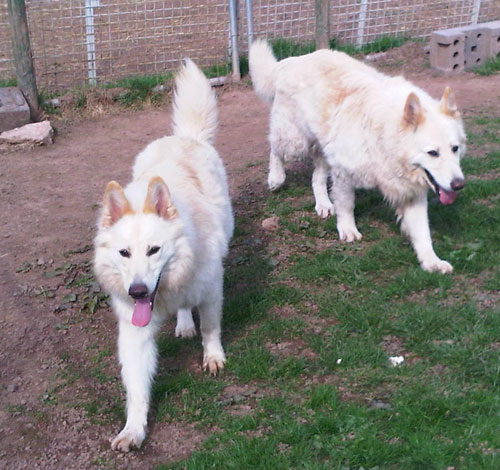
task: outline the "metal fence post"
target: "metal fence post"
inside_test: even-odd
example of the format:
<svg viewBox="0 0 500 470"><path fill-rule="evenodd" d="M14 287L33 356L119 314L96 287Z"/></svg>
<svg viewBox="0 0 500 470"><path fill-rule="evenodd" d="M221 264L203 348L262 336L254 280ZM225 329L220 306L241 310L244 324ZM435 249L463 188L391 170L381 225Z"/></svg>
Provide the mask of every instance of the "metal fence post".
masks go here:
<svg viewBox="0 0 500 470"><path fill-rule="evenodd" d="M247 27L247 31L248 49L249 51L253 42L253 38L254 34L253 29L253 1L251 0L246 0L246 9Z"/></svg>
<svg viewBox="0 0 500 470"><path fill-rule="evenodd" d="M329 0L315 0L315 33L316 49L329 49Z"/></svg>
<svg viewBox="0 0 500 470"><path fill-rule="evenodd" d="M11 27L13 53L15 61L15 65L17 82L19 88L25 97L30 109L30 113L32 121L40 121L42 113L39 106L38 95L35 72L33 62L25 4L25 0L8 0L8 8Z"/></svg>
<svg viewBox="0 0 500 470"><path fill-rule="evenodd" d="M238 36L237 13L237 9L236 4L237 0L229 0L230 25L231 45L232 69L232 76L234 81L240 81L241 77L239 63Z"/></svg>
<svg viewBox="0 0 500 470"><path fill-rule="evenodd" d="M96 85L97 81L97 74L96 55L95 40L94 17L94 7L100 6L100 0L85 0L85 14L86 36L88 79L90 85Z"/></svg>
<svg viewBox="0 0 500 470"><path fill-rule="evenodd" d="M477 24L479 19L479 15L481 6L481 0L474 0L474 2L471 17L471 24Z"/></svg>

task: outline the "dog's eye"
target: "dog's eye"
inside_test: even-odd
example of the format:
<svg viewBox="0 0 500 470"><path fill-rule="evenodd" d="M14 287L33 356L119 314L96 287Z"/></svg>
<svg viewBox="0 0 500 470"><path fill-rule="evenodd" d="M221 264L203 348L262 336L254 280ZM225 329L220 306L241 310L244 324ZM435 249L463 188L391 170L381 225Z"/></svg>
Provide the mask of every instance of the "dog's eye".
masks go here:
<svg viewBox="0 0 500 470"><path fill-rule="evenodd" d="M152 246L147 252L147 256L151 256L159 252L160 248L159 246Z"/></svg>
<svg viewBox="0 0 500 470"><path fill-rule="evenodd" d="M439 157L439 152L435 150L431 150L427 152L428 154L429 155L433 157Z"/></svg>
<svg viewBox="0 0 500 470"><path fill-rule="evenodd" d="M130 258L131 254L130 253L127 249L121 249L123 250L119 250L119 254L123 257L128 258Z"/></svg>
<svg viewBox="0 0 500 470"><path fill-rule="evenodd" d="M452 151L454 153L458 152L459 148L459 146L455 145L454 147L453 145L451 149Z"/></svg>

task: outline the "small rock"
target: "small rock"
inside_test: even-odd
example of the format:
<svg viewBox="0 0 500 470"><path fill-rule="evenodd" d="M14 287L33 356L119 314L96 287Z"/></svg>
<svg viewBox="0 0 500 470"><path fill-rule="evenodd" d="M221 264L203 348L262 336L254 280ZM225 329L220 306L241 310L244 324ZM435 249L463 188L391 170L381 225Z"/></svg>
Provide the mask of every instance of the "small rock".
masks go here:
<svg viewBox="0 0 500 470"><path fill-rule="evenodd" d="M17 384L9 384L7 387L7 391L11 393L15 392L19 389L19 385Z"/></svg>
<svg viewBox="0 0 500 470"><path fill-rule="evenodd" d="M385 58L387 55L387 53L385 52L380 52L378 53L370 54L366 56L365 55L365 60L369 62L374 62L381 59Z"/></svg>
<svg viewBox="0 0 500 470"><path fill-rule="evenodd" d="M43 122L33 123L4 132L0 134L0 144L32 146L49 145L53 143L53 129L49 121L41 121Z"/></svg>
<svg viewBox="0 0 500 470"><path fill-rule="evenodd" d="M392 406L388 403L383 401L377 400L372 400L371 404L370 402L370 407L377 409L384 409L388 410L392 409Z"/></svg>
<svg viewBox="0 0 500 470"><path fill-rule="evenodd" d="M222 77L216 77L209 79L209 82L211 86L215 87L219 86L223 86L228 80L228 77L224 76L220 76Z"/></svg>
<svg viewBox="0 0 500 470"><path fill-rule="evenodd" d="M274 217L267 218L262 221L262 227L264 230L273 231L277 230L279 227L279 220L280 220L278 216L272 216Z"/></svg>
<svg viewBox="0 0 500 470"><path fill-rule="evenodd" d="M152 88L152 92L155 93L160 93L166 91L168 88L169 87L163 84L159 84Z"/></svg>
<svg viewBox="0 0 500 470"><path fill-rule="evenodd" d="M57 108L61 106L61 100L57 98L52 98L54 99L46 100L44 104L48 106L53 106L51 107Z"/></svg>

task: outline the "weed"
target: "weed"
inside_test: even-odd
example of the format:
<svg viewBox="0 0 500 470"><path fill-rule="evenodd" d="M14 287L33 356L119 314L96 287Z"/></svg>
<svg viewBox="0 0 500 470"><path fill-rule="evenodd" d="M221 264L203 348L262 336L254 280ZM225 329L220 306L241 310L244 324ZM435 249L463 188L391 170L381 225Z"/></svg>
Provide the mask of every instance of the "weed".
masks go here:
<svg viewBox="0 0 500 470"><path fill-rule="evenodd" d="M500 70L500 57L494 57L496 58L491 58L487 60L486 61L483 65L477 68L473 69L473 73L484 76L495 74L499 72Z"/></svg>
<svg viewBox="0 0 500 470"><path fill-rule="evenodd" d="M6 79L0 79L0 87L13 87L17 86L17 80L14 78L8 78Z"/></svg>

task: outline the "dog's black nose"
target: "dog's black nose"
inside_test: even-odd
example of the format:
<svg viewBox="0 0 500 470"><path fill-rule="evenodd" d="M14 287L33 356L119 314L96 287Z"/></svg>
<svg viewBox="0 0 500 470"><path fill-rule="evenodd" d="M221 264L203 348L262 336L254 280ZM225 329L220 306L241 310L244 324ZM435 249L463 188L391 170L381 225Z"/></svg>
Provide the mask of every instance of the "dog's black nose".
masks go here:
<svg viewBox="0 0 500 470"><path fill-rule="evenodd" d="M462 178L456 178L454 179L453 179L450 185L453 191L458 191L462 189L465 185L465 180Z"/></svg>
<svg viewBox="0 0 500 470"><path fill-rule="evenodd" d="M139 299L143 298L147 296L149 291L146 285L142 283L133 283L129 288L128 293L131 297L135 299Z"/></svg>

